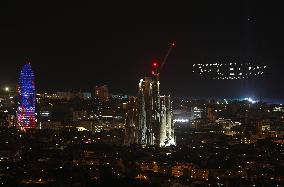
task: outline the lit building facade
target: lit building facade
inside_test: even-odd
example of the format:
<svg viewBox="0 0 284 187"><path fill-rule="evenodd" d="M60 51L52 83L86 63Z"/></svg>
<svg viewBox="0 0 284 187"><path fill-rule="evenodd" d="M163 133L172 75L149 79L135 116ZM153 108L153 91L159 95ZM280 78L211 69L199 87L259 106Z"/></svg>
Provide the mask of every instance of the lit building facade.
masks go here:
<svg viewBox="0 0 284 187"><path fill-rule="evenodd" d="M103 85L101 86L96 86L95 89L95 96L101 100L101 101L106 102L109 100L109 92L108 87L107 85Z"/></svg>
<svg viewBox="0 0 284 187"><path fill-rule="evenodd" d="M160 84L158 80L154 80L150 77L145 77L145 79L141 79L139 83L139 91L137 97L132 97L129 99L127 116L126 120L125 131L125 144L128 145L136 143L144 146L155 145L161 147L171 145L175 145L174 134L174 127L172 109L172 104L170 96L160 96L159 89Z"/></svg>
<svg viewBox="0 0 284 187"><path fill-rule="evenodd" d="M26 130L31 128L35 128L36 124L35 111L35 105L36 101L34 75L30 63L27 63L23 65L20 74L18 90L19 98L19 103L17 111L17 122L20 129L25 131Z"/></svg>

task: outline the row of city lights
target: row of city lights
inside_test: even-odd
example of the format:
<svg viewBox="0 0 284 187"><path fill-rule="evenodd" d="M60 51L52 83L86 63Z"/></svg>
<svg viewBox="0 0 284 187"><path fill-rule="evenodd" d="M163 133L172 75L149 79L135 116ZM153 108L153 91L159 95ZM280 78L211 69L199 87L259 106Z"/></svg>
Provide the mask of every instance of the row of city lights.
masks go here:
<svg viewBox="0 0 284 187"><path fill-rule="evenodd" d="M208 66L215 66L219 67L224 66L249 66L254 64L250 63L208 63L206 64L193 64L193 67L198 66L205 66L203 67Z"/></svg>
<svg viewBox="0 0 284 187"><path fill-rule="evenodd" d="M263 75L267 67L268 66L256 66L249 64L251 63L244 64L230 63L224 64L220 64L216 63L214 64L193 64L193 73L197 73L200 75L204 74L210 76L209 78L216 79L224 79L222 80L228 79L226 80L233 79L246 79L253 76L259 76ZM220 67L223 66L222 68Z"/></svg>

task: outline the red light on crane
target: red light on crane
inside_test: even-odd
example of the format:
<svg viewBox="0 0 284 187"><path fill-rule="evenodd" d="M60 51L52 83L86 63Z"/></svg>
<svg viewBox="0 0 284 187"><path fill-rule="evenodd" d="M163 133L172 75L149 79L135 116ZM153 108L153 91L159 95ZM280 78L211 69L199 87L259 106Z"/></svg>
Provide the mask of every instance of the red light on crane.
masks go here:
<svg viewBox="0 0 284 187"><path fill-rule="evenodd" d="M152 63L153 67L157 67L158 65L158 63L156 62L154 62Z"/></svg>
<svg viewBox="0 0 284 187"><path fill-rule="evenodd" d="M169 47L166 54L160 64L155 60L156 61L152 61L152 72L151 70L152 75L156 76L157 80L159 80L159 78L160 72L164 65L171 51L175 46L176 45L175 42L172 42Z"/></svg>

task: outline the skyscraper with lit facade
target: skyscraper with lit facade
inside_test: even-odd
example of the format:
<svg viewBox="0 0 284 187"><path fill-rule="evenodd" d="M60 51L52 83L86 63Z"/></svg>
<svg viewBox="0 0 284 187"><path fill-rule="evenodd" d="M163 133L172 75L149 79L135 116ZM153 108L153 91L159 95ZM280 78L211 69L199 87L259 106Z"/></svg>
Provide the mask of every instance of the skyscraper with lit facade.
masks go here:
<svg viewBox="0 0 284 187"><path fill-rule="evenodd" d="M33 128L36 126L35 110L35 104L36 100L35 95L35 89L34 74L30 63L27 63L23 65L20 73L18 89L19 99L19 103L17 111L17 119L19 128L24 131L28 129Z"/></svg>
<svg viewBox="0 0 284 187"><path fill-rule="evenodd" d="M109 99L109 92L108 87L107 85L103 85L101 86L96 86L95 89L95 95L99 100L103 102L107 102Z"/></svg>

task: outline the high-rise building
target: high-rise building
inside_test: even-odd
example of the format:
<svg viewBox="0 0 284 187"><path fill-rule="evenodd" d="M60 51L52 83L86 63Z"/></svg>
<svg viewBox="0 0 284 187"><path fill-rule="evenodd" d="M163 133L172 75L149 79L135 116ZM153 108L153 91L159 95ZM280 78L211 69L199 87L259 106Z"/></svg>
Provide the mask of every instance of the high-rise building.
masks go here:
<svg viewBox="0 0 284 187"><path fill-rule="evenodd" d="M139 92L137 97L133 97L129 99L128 105L128 109L125 128L125 144L128 145L136 143L144 146L151 145L161 146L161 147L175 144L174 135L174 130L172 116L172 104L170 96L160 96L159 88L160 84L158 80L154 80L150 77L145 77L145 79L141 79L139 83Z"/></svg>
<svg viewBox="0 0 284 187"><path fill-rule="evenodd" d="M19 103L17 111L17 122L20 129L24 131L28 129L36 127L35 109L35 104L36 100L35 95L35 88L34 75L30 63L27 63L23 65L20 73L18 90L19 98Z"/></svg>
<svg viewBox="0 0 284 187"><path fill-rule="evenodd" d="M207 108L207 116L208 122L212 123L213 121L214 123L217 118L217 115L215 111L214 112L214 108L210 106L210 107Z"/></svg>
<svg viewBox="0 0 284 187"><path fill-rule="evenodd" d="M109 100L109 94L108 87L107 85L103 85L101 86L96 86L95 89L95 96L101 100L101 101L106 102Z"/></svg>

